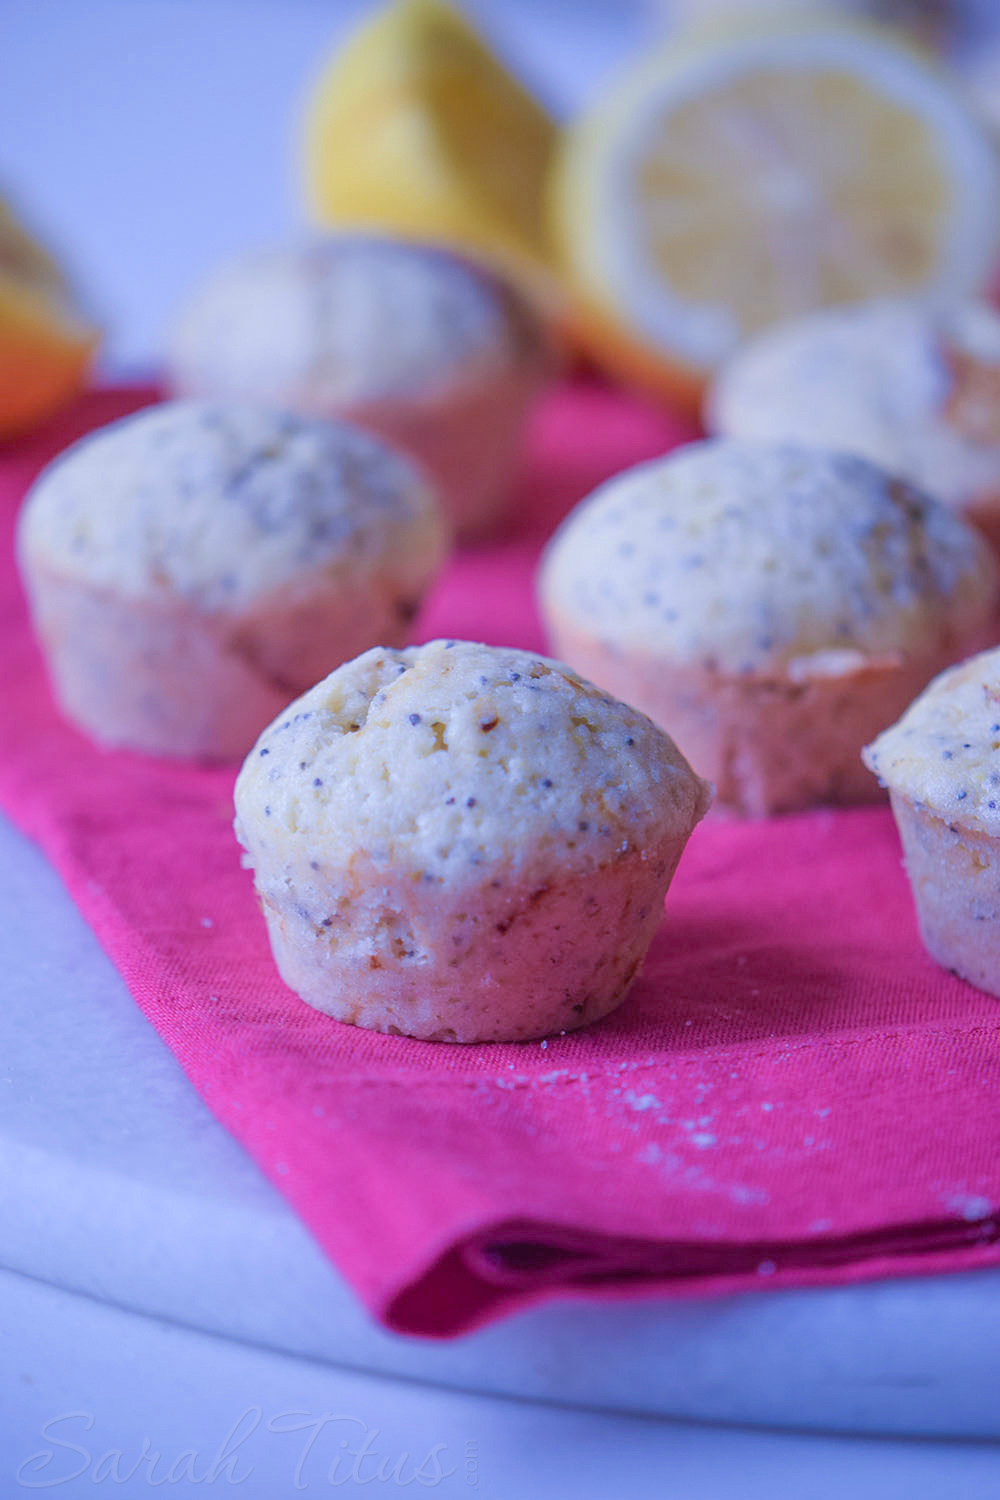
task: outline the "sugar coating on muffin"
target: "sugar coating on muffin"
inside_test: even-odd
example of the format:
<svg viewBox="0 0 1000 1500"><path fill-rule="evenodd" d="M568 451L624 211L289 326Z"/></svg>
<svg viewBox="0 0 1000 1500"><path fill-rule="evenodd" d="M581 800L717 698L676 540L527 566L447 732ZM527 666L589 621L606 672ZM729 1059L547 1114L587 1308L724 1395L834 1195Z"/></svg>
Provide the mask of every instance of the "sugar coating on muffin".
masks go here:
<svg viewBox="0 0 1000 1500"><path fill-rule="evenodd" d="M20 525L23 554L40 556L48 566L131 595L167 589L209 610L237 608L301 578L303 571L381 565L388 541L401 569L412 561L413 538L398 528L441 531L427 484L406 459L357 429L249 404L180 401L161 404L119 421L87 437L51 465L34 488Z"/></svg>
<svg viewBox="0 0 1000 1500"><path fill-rule="evenodd" d="M970 512L1000 546L1000 313L987 303L970 302L942 312L898 301L823 310L765 332L742 348L719 373L706 401L706 423L715 434L737 438L808 443L861 455L920 486L950 506Z"/></svg>
<svg viewBox="0 0 1000 1500"><path fill-rule="evenodd" d="M263 726L287 701L338 663L382 637L401 642L447 547L447 529L429 485L411 462L361 430L244 403L167 402L110 425L73 446L43 473L28 497L19 524L19 559L59 695L70 716L100 740L171 754L242 755Z"/></svg>
<svg viewBox="0 0 1000 1500"><path fill-rule="evenodd" d="M945 663L983 643L997 595L997 569L982 538L946 508L860 458L797 446L717 440L694 444L610 480L572 513L550 545L540 573L541 602L555 651L585 675L645 711L673 735L696 769L716 783L719 803L756 815L823 802L865 800L877 792L857 760L861 748Z"/></svg>
<svg viewBox="0 0 1000 1500"><path fill-rule="evenodd" d="M541 577L542 598L559 614L592 627L609 644L652 648L677 661L743 675L793 671L797 662L821 651L876 653L925 650L980 624L996 572L978 537L942 506L860 458L795 446L733 441L696 442L611 480L573 512L549 548Z"/></svg>
<svg viewBox="0 0 1000 1500"><path fill-rule="evenodd" d="M255 874L280 972L303 999L340 1019L383 1031L458 1041L517 1039L582 1025L619 1004L660 921L664 894L691 829L706 810L710 793L667 737L645 718L554 662L525 652L437 640L417 649L369 651L319 683L267 729L245 762L236 786L237 834Z"/></svg>
<svg viewBox="0 0 1000 1500"><path fill-rule="evenodd" d="M1000 995L1000 650L994 648L940 674L894 725L864 750L864 761L890 791L923 940L930 954L941 964L984 990Z"/></svg>
<svg viewBox="0 0 1000 1500"><path fill-rule="evenodd" d="M507 497L524 417L549 370L549 351L539 320L515 290L484 271L441 249L346 234L312 244L259 252L222 266L184 308L172 340L169 361L172 384L181 395L261 399L313 415L345 415L400 445L422 461L438 482L453 520L464 533L488 527Z"/></svg>
<svg viewBox="0 0 1000 1500"><path fill-rule="evenodd" d="M184 309L173 338L171 356L174 379L183 387L219 387L248 396L298 395L317 412L376 396L407 395L441 387L469 375L493 374L533 352L538 330L520 300L503 284L446 251L368 237L347 235L313 244L260 251L230 262L212 275Z"/></svg>

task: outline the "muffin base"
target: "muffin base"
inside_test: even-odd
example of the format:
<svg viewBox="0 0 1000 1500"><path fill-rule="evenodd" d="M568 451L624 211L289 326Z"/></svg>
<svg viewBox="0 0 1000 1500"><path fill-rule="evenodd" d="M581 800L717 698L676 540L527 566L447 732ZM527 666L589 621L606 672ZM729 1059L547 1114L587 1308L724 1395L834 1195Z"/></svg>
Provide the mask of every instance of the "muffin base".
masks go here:
<svg viewBox="0 0 1000 1500"><path fill-rule="evenodd" d="M891 803L903 845L906 869L911 884L922 938L929 953L939 964L980 989L1000 997L1000 851L994 838L942 819L928 809L890 790Z"/></svg>
<svg viewBox="0 0 1000 1500"><path fill-rule="evenodd" d="M885 793L860 761L861 749L899 716L930 679L962 653L956 650L936 658L907 661L893 656L864 660L852 652L819 654L801 673L784 677L736 676L704 670L679 668L648 653L618 651L550 616L549 623L554 652L582 675L644 712L673 738L694 769L716 785L715 807L753 818L793 812L819 805L852 805L883 801Z"/></svg>
<svg viewBox="0 0 1000 1500"><path fill-rule="evenodd" d="M453 389L418 400L370 401L319 414L344 418L375 434L418 461L436 485L444 509L460 541L488 535L502 521L509 507L512 487L520 460L522 432L526 416L545 380L545 368L540 362L537 369L526 368L465 389Z"/></svg>
<svg viewBox="0 0 1000 1500"><path fill-rule="evenodd" d="M652 853L633 851L585 873L537 872L530 878L491 869L481 884L452 887L408 873L355 861L348 872L258 870L257 879L275 961L283 979L308 1004L341 1021L385 1033L459 1043L527 1040L581 1027L611 1012L626 996L662 919L664 897L686 842L686 836Z"/></svg>
<svg viewBox="0 0 1000 1500"><path fill-rule="evenodd" d="M264 727L294 698L343 661L376 643L399 645L405 642L416 601L380 598L373 586L366 594L337 594L336 599L303 592L298 597L262 604L253 614L237 618L205 614L181 598L136 600L83 584L33 562L30 569L30 593L35 624L44 646L55 696L65 716L99 743L162 756L228 762L244 756Z"/></svg>

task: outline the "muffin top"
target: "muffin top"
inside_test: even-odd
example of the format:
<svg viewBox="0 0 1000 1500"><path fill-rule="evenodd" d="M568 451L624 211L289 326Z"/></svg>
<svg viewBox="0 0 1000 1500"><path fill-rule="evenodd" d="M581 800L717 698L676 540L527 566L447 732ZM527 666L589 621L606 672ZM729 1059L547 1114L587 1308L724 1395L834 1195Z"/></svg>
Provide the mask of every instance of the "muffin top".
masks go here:
<svg viewBox="0 0 1000 1500"><path fill-rule="evenodd" d="M588 869L688 832L708 808L710 788L694 774L672 741L645 716L586 682L560 663L518 650L442 640L403 650L374 649L344 664L300 698L263 733L244 764L236 786L237 834L252 863L282 861L343 866L361 854L374 864L409 869L417 880L481 881L486 867L516 874L540 865Z"/></svg>
<svg viewBox="0 0 1000 1500"><path fill-rule="evenodd" d="M377 439L346 423L315 420L245 404L180 401L154 406L102 428L71 447L43 472L31 491L20 519L19 543L23 560L131 597L182 596L205 611L235 612L263 595L319 572L330 575L390 566L403 578L412 566L422 578L443 553L446 533L434 496L415 466Z"/></svg>
<svg viewBox="0 0 1000 1500"><path fill-rule="evenodd" d="M900 302L877 302L827 309L767 331L744 346L721 370L705 402L708 429L727 437L810 443L861 455L913 481L946 503L959 505L986 491L996 491L1000 477L1000 313L987 304L971 302L945 312Z"/></svg>
<svg viewBox="0 0 1000 1500"><path fill-rule="evenodd" d="M483 270L442 249L354 235L345 235L312 244L256 252L221 267L204 285L183 311L172 341L170 361L174 383L183 394L243 396L286 401L303 410L324 410L390 399L422 400L459 382L489 377L542 356L542 332L537 319L514 290Z"/></svg>
<svg viewBox="0 0 1000 1500"><path fill-rule="evenodd" d="M891 789L951 822L992 835L1000 835L1000 648L981 653L939 675L910 706L897 723L882 733L862 754L866 765Z"/></svg>
<svg viewBox="0 0 1000 1500"><path fill-rule="evenodd" d="M851 657L928 651L974 633L990 614L996 590L996 566L979 535L946 508L861 458L790 445L710 439L633 468L602 486L572 513L551 543L540 574L543 604L561 623L597 635L607 646L633 649L699 668L746 675L838 670Z"/></svg>

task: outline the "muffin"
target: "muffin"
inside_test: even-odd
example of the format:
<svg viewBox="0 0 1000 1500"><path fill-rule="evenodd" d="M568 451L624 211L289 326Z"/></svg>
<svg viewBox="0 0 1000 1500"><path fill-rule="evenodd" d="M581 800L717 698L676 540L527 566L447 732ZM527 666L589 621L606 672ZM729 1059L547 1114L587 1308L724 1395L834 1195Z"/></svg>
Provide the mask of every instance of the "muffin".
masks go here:
<svg viewBox="0 0 1000 1500"><path fill-rule="evenodd" d="M445 553L447 529L434 496L412 463L360 429L245 405L176 402L154 407L107 426L73 446L42 474L28 497L19 522L19 559L38 634L45 651L57 699L67 717L99 742L164 755L210 759L240 758L282 706L335 666L382 638L400 644Z"/></svg>
<svg viewBox="0 0 1000 1500"><path fill-rule="evenodd" d="M980 654L938 676L897 722L864 750L864 761L888 790L900 833L924 944L936 961L985 991L1000 996L1000 648Z"/></svg>
<svg viewBox="0 0 1000 1500"><path fill-rule="evenodd" d="M715 783L719 805L754 817L817 804L867 802L879 793L859 762L860 750L943 666L987 641L997 593L997 566L980 535L941 505L863 459L797 446L709 440L637 467L606 483L572 513L550 544L540 572L540 599L555 654L668 729L696 770Z"/></svg>
<svg viewBox="0 0 1000 1500"><path fill-rule="evenodd" d="M445 250L346 234L317 244L258 253L222 267L200 290L178 320L169 359L170 379L179 394L207 398L250 398L312 415L345 417L382 436L419 459L436 481L455 529L464 537L485 532L500 519L514 476L523 424L548 372L549 356L540 322L514 289Z"/></svg>
<svg viewBox="0 0 1000 1500"><path fill-rule="evenodd" d="M967 303L944 313L900 302L876 302L855 307L830 309L783 325L752 340L723 367L706 399L706 426L717 435L753 440L803 442L859 454L926 490L977 526L1000 553L1000 313L986 303Z"/></svg>
<svg viewBox="0 0 1000 1500"><path fill-rule="evenodd" d="M621 1002L661 921L663 898L688 837L708 806L711 791L691 770L673 743L640 713L616 701L559 664L524 652L453 641L438 641L403 651L375 649L342 666L290 707L261 737L242 768L236 787L236 831L255 876L279 973L304 1001L339 1020L391 1034L454 1042L520 1040L578 1027L605 1015Z"/></svg>

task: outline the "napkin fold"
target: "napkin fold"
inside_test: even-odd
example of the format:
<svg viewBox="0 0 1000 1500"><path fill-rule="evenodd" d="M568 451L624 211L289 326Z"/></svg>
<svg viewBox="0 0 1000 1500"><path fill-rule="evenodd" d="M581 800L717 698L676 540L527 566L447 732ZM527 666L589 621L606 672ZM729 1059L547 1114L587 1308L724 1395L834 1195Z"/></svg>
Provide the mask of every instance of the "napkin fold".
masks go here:
<svg viewBox="0 0 1000 1500"><path fill-rule="evenodd" d="M233 768L205 770L96 748L57 716L28 623L11 547L17 503L42 463L80 433L157 397L151 388L94 392L42 435L0 452L0 805L47 853L144 1011L209 1106L283 1193L375 1316L397 1331L449 1337L534 1300L570 1293L583 1296L688 1295L985 1266L1000 1260L1000 1003L936 968L920 945L894 827L885 808L811 814L754 824L710 820L696 831L668 897L667 914L641 978L621 1010L586 1031L533 1043L458 1047L376 1035L338 1024L303 1005L277 978L259 911L231 831ZM539 413L511 536L456 558L419 619L415 639L449 635L538 649L544 644L533 604L532 573L540 546L561 514L604 477L684 437L667 418L597 384L581 380L556 392Z"/></svg>

